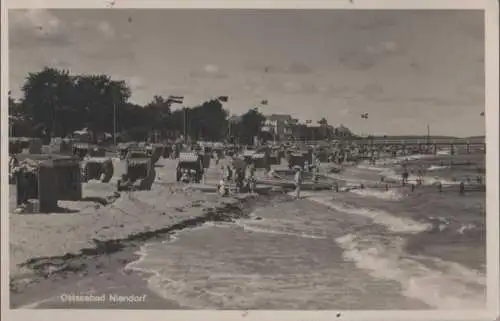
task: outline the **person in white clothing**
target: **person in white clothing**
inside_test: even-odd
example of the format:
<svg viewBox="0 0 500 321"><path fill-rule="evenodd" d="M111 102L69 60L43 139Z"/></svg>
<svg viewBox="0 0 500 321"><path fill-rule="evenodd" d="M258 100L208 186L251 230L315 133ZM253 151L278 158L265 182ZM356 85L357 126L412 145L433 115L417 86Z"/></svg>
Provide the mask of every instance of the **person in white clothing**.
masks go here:
<svg viewBox="0 0 500 321"><path fill-rule="evenodd" d="M300 189L302 181L302 171L300 167L296 167L295 169L296 173L295 174L295 180L294 178L295 184L295 195L296 199L299 199L300 197Z"/></svg>

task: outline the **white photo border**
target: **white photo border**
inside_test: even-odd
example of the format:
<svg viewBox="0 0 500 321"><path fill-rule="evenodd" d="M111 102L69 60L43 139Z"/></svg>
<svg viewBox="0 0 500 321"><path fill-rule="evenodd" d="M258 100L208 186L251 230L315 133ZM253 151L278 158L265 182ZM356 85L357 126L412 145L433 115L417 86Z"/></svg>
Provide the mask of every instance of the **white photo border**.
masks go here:
<svg viewBox="0 0 500 321"><path fill-rule="evenodd" d="M111 7L112 0L6 0L1 2L1 126L1 224L2 228L1 239L1 312L3 320L34 320L41 321L67 318L76 321L82 320L115 319L123 321L134 320L207 320L211 319L219 321L240 319L251 320L312 320L400 320L493 320L498 318L500 302L499 288L499 157L499 3L494 0L352 0L249 0L114 0ZM477 9L485 11L485 109L487 150L486 154L487 218L487 310L442 310L420 311L407 310L369 311L247 311L139 310L58 310L10 309L9 298L9 214L8 158L8 93L9 89L8 40L8 9L22 9L25 8L103 8L183 8L199 8L308 9Z"/></svg>

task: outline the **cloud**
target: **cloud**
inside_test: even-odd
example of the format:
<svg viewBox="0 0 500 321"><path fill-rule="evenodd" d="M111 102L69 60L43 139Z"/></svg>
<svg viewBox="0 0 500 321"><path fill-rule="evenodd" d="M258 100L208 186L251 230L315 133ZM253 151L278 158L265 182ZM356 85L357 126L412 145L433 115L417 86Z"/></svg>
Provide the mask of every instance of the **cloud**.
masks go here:
<svg viewBox="0 0 500 321"><path fill-rule="evenodd" d="M396 42L392 41L382 41L375 43L366 45L364 49L360 50L357 48L348 49L341 51L339 58L339 62L353 68L360 70L365 70L369 69L373 67L382 61L392 56L392 55L399 54L400 49Z"/></svg>
<svg viewBox="0 0 500 321"><path fill-rule="evenodd" d="M63 59L53 57L49 59L47 65L51 66L55 68L64 69L68 69L71 67L71 63Z"/></svg>
<svg viewBox="0 0 500 321"><path fill-rule="evenodd" d="M49 11L44 9L29 9L25 10L10 10L9 15L10 28L17 29L15 28L32 30L37 28L41 28L48 32L57 32L61 30L61 21Z"/></svg>
<svg viewBox="0 0 500 321"><path fill-rule="evenodd" d="M286 70L288 73L297 74L307 74L312 73L313 69L309 66L303 63L297 62L293 62L295 63L291 63L286 69Z"/></svg>
<svg viewBox="0 0 500 321"><path fill-rule="evenodd" d="M397 48L397 44L395 42L391 41L384 41L372 45L368 45L365 49L366 53L374 55L379 55L392 53L396 52Z"/></svg>
<svg viewBox="0 0 500 321"><path fill-rule="evenodd" d="M220 71L219 70L218 66L210 64L208 64L204 66L204 71L209 74L216 74Z"/></svg>
<svg viewBox="0 0 500 321"><path fill-rule="evenodd" d="M318 92L318 88L315 83L307 81L287 80L288 81L276 80L271 81L268 88L272 91L280 93L299 95L307 95L314 94Z"/></svg>
<svg viewBox="0 0 500 321"><path fill-rule="evenodd" d="M253 62L249 62L244 65L244 69L248 71L265 73L270 74L309 74L313 72L313 69L308 65L304 63L300 62L293 62L287 65L271 64L265 64Z"/></svg>
<svg viewBox="0 0 500 321"><path fill-rule="evenodd" d="M142 90L146 88L146 85L144 79L140 77L136 76L133 76L127 79L127 83L129 84L132 91L137 90Z"/></svg>
<svg viewBox="0 0 500 321"><path fill-rule="evenodd" d="M111 25L107 22L105 21L101 21L97 26L97 30L103 35L111 38L115 36L115 32Z"/></svg>
<svg viewBox="0 0 500 321"><path fill-rule="evenodd" d="M9 10L9 23L10 45L14 47L21 48L30 47L32 51L33 44L49 44L53 46L64 46L70 44L71 42L64 25L59 18L54 15L51 11L43 9L31 9L27 10Z"/></svg>
<svg viewBox="0 0 500 321"><path fill-rule="evenodd" d="M346 116L350 114L352 112L348 109L347 108L340 110L339 113L341 116Z"/></svg>
<svg viewBox="0 0 500 321"><path fill-rule="evenodd" d="M377 84L368 84L361 89L359 93L363 98L368 99L374 99L382 96L384 92L383 88L381 85Z"/></svg>
<svg viewBox="0 0 500 321"><path fill-rule="evenodd" d="M202 70L196 70L191 72L190 75L193 78L210 78L217 79L227 78L227 74L226 74L220 70L220 69L217 65L211 64L206 64L200 69Z"/></svg>

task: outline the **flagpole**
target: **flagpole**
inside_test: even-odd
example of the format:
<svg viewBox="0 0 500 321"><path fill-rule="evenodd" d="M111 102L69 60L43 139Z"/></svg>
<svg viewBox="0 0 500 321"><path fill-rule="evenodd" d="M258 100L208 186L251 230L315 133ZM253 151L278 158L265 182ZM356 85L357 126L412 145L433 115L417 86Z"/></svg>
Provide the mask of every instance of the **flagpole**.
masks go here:
<svg viewBox="0 0 500 321"><path fill-rule="evenodd" d="M184 140L186 140L187 139L186 134L186 110L187 109L183 108L183 128Z"/></svg>
<svg viewBox="0 0 500 321"><path fill-rule="evenodd" d="M116 104L114 98L113 99L113 142L115 146L116 144Z"/></svg>

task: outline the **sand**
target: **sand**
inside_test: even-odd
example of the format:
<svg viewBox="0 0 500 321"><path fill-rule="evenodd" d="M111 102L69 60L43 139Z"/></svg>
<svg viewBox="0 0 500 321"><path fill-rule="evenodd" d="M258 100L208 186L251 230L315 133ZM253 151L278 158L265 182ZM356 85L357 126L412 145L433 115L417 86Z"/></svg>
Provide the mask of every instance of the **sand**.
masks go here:
<svg viewBox="0 0 500 321"><path fill-rule="evenodd" d="M91 182L83 184L83 197L100 201L72 202L60 201L59 206L68 210L64 213L38 214L19 214L13 213L15 202L15 189L11 185L10 236L10 272L11 280L20 280L26 275L31 275L35 269L38 273L50 274L59 269L66 268L64 264L46 264L57 259L65 259L73 255L103 253L117 251L121 246L121 241L151 238L157 232L166 233L168 229L184 223L197 224L199 220L218 219L213 217L213 213L235 205L252 195L240 195L236 197L221 198L217 195L190 190L185 190L175 182L175 169L176 161L161 159L157 165L157 178L151 191L124 192L116 199L116 182L122 171L120 161L115 160L115 172L113 180L109 183ZM212 168L207 175L207 180L215 181L218 177L217 170ZM109 205L102 205L103 199L109 201Z"/></svg>

